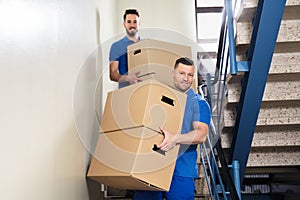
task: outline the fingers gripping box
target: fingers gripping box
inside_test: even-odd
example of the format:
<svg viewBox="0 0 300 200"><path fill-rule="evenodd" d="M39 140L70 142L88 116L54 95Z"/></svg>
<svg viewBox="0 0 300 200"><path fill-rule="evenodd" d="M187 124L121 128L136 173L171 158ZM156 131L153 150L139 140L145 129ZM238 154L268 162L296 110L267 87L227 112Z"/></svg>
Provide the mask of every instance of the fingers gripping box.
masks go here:
<svg viewBox="0 0 300 200"><path fill-rule="evenodd" d="M167 152L161 152L155 149L155 145L159 144L164 139L162 135L152 130L145 127L138 127L125 130L121 130L99 134L99 138L87 176L98 182L116 188L138 190L153 190L168 191L169 189L178 152L179 145Z"/></svg>

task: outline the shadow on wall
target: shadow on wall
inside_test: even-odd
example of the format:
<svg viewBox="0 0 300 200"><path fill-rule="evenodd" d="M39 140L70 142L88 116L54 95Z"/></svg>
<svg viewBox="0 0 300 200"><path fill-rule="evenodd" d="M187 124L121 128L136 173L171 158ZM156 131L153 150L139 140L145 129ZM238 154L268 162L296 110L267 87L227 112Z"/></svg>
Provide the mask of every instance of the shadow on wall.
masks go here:
<svg viewBox="0 0 300 200"><path fill-rule="evenodd" d="M102 95L102 66L103 66L101 62L102 54L100 46L100 14L98 9L95 10L96 24L96 36L97 46L95 50L91 53L85 62L82 66L80 71L80 75L78 78L78 83L79 90L77 94L79 95L84 92L88 92L88 95L85 97L83 95L77 98L83 100L77 102L79 107L77 111L79 111L77 116L78 128L77 130L82 143L91 155L92 155L94 149L98 138L98 133L100 121L102 113L102 107L101 103ZM100 200L104 199L104 194L101 190L101 184L98 183L86 177L86 182L88 191L89 199L92 200ZM81 116L83 111L88 115L87 118ZM87 106L82 98L87 98L88 104ZM90 155L86 168L87 170L91 159ZM83 85L82 84L87 86L85 88L81 88L79 85ZM84 124L90 124L86 127L84 125ZM92 127L92 131L88 126ZM90 122L89 119L93 119ZM88 76L93 76L89 78ZM92 146L87 146L90 144Z"/></svg>

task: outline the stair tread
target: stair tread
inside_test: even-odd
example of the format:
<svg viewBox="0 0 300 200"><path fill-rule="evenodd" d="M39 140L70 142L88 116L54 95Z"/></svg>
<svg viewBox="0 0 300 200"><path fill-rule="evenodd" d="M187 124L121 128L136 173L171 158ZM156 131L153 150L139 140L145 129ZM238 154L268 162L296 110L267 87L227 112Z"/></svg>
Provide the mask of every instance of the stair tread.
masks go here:
<svg viewBox="0 0 300 200"><path fill-rule="evenodd" d="M293 103L287 102L274 102L270 105L266 105L262 104L258 117L256 124L257 125L266 125L264 126L271 125L298 124L300 124L300 107L299 105L300 101L293 101ZM224 125L225 127L229 127L234 126L236 113L236 105L234 105L228 104L225 109L224 112ZM283 105L281 104L284 103Z"/></svg>
<svg viewBox="0 0 300 200"><path fill-rule="evenodd" d="M290 74L287 76L282 76L278 75L278 77L269 77L267 82L265 88L263 96L263 102L278 101L293 101L298 100L300 99L299 88L300 88L300 74ZM235 78L234 82L236 82L237 83L227 85L228 93L227 99L227 103L234 103L238 102L240 97L241 91L241 83L240 85L241 80L237 81L238 79L239 78ZM292 80L294 79L299 79L299 80ZM282 79L280 80L275 80L277 79ZM234 81L232 79L231 82L233 82ZM286 80L286 79L290 79L291 80Z"/></svg>
<svg viewBox="0 0 300 200"><path fill-rule="evenodd" d="M300 165L300 148L296 147L297 148L286 147L284 148L272 147L270 148L256 149L254 148L252 149L248 159L247 167L254 166L287 166L285 165L294 166Z"/></svg>
<svg viewBox="0 0 300 200"><path fill-rule="evenodd" d="M295 19L293 20L289 20L281 21L281 23L280 28L278 33L277 42L289 42L300 41L299 28L298 26L300 22L300 19ZM237 34L236 41L237 46L240 45L249 44L251 39L252 31L252 23L250 22L245 22L243 23L237 23L236 26L236 30Z"/></svg>
<svg viewBox="0 0 300 200"><path fill-rule="evenodd" d="M237 17L236 19L238 22L245 21L252 21L258 2L258 0L243 0L242 3L240 13ZM300 16L299 9L300 1L296 0L287 0L286 3L286 7L284 13L283 19L295 18L299 18Z"/></svg>
<svg viewBox="0 0 300 200"><path fill-rule="evenodd" d="M300 126L270 126L266 127L257 127L254 134L253 140L251 146L254 147L274 147L295 146L300 146ZM223 132L221 136L222 146L224 148L230 148L231 144L232 137L232 133L233 129L229 128L230 129L223 129Z"/></svg>
<svg viewBox="0 0 300 200"><path fill-rule="evenodd" d="M300 40L298 32L298 25L300 21L299 19L294 19L296 20L290 20L282 21L280 27L280 29L278 35L277 42L285 42L298 41ZM237 45L248 44L250 43L252 30L252 23L250 22L246 22L248 23L237 23L237 37L236 41Z"/></svg>
<svg viewBox="0 0 300 200"><path fill-rule="evenodd" d="M299 166L300 164L300 148L298 147L264 147L262 148L251 148L251 151L248 158L247 167L268 167L293 166ZM229 149L224 149L225 152L228 157Z"/></svg>

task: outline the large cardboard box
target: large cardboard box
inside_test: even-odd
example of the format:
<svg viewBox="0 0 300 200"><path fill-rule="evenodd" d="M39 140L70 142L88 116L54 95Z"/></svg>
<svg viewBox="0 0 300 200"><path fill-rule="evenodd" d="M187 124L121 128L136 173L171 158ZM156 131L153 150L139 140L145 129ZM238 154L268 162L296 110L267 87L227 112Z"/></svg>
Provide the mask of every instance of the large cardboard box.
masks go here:
<svg viewBox="0 0 300 200"><path fill-rule="evenodd" d="M152 79L158 80L158 81L170 86L173 86L173 81L171 73L174 66L176 60L181 57L187 57L192 59L192 51L190 46L188 46L167 42L158 40L148 39L144 39L132 44L127 47L128 59L128 69L129 73L140 72L138 76L143 80ZM195 72L195 77L194 82L197 83L197 72Z"/></svg>
<svg viewBox="0 0 300 200"><path fill-rule="evenodd" d="M167 152L162 152L155 149L155 145L160 144L163 139L162 134L145 127L137 127L134 128L99 134L98 142L88 173L88 177L100 183L116 188L138 190L151 190L168 191L171 183L174 168L178 152L179 146L178 146Z"/></svg>
<svg viewBox="0 0 300 200"><path fill-rule="evenodd" d="M106 132L137 127L147 127L156 131L160 131L159 127L163 127L173 133L180 133L185 108L186 98L186 94L183 93L161 83L155 80L147 80L142 82L125 87L108 93L104 110L100 125L100 132Z"/></svg>
<svg viewBox="0 0 300 200"><path fill-rule="evenodd" d="M158 127L162 127L174 134L180 134L181 130L185 107L186 99L186 94L178 91L155 80L147 80L142 82L113 91L108 94L104 111L101 121L99 138L87 176L96 181L116 188L139 190L160 190L165 191L169 190L175 164L179 148L179 145L167 152L163 152L155 148L155 145L159 145L163 140L163 136Z"/></svg>

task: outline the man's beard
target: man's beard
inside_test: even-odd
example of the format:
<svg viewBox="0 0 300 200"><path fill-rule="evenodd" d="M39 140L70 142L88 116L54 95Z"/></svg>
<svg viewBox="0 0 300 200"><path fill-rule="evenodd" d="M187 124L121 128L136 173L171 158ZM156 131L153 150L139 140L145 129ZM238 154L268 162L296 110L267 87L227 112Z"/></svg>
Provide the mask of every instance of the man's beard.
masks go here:
<svg viewBox="0 0 300 200"><path fill-rule="evenodd" d="M132 37L136 36L136 35L138 31L135 29L128 30L126 29L127 34ZM132 32L132 30L133 30L133 31Z"/></svg>

